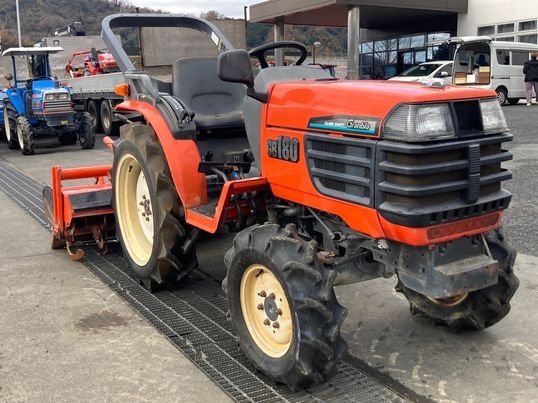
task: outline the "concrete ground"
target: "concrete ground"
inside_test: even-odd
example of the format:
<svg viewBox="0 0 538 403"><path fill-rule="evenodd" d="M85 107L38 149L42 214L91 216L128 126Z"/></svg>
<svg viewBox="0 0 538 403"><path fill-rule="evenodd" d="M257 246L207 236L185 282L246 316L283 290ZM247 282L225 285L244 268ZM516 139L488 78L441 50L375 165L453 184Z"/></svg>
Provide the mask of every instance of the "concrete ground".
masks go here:
<svg viewBox="0 0 538 403"><path fill-rule="evenodd" d="M188 402L230 401L229 397L166 339L80 263L71 261L65 251L50 249L51 235L2 192L0 192L0 220L3 234L0 250L0 335L0 402ZM1 143L0 158L8 161L37 179L47 180L48 166L57 163L67 166L105 162L111 153L93 150L86 152L73 147L66 147L53 153L41 149L41 155L24 158L17 152L9 152L5 143Z"/></svg>
<svg viewBox="0 0 538 403"><path fill-rule="evenodd" d="M2 192L0 192L0 217L3 234L0 246L0 283L4 291L0 298L0 402L27 401L42 402L75 401L190 401L194 402L225 401L228 397L162 336L142 319L82 265L71 261L64 252L50 250L50 235ZM505 221L505 227L509 242L519 250L515 271L520 280L520 286L512 301L512 311L503 321L484 331L456 335L442 327L435 327L424 318L409 316L406 299L393 291L395 279L382 279L337 288L338 299L348 310L348 317L341 329L350 353L397 380L417 393L441 402L538 402L538 280L535 274L538 261L537 203L538 131L536 127L537 106L528 108L522 104L503 108L515 139L508 147L514 152L514 160L504 165L514 171L514 179L506 185L515 194ZM49 167L55 163L65 167L110 163L111 153L101 148L84 152L75 146L42 148L33 157L23 157L18 151L9 151L4 142L0 147L0 158L43 183L49 183ZM200 249L202 268L223 275L221 254L227 249L226 242L217 247L205 240Z"/></svg>

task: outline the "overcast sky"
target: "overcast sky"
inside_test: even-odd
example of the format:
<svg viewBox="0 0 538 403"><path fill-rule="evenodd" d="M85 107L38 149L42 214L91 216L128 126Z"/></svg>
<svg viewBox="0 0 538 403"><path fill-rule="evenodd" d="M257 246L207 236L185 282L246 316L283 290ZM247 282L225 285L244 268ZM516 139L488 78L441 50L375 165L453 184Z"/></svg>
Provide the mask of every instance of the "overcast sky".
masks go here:
<svg viewBox="0 0 538 403"><path fill-rule="evenodd" d="M215 11L231 18L243 18L244 14L244 6L248 6L265 1L263 0L181 0L177 1L163 0L130 0L129 2L134 6L145 7L153 9L159 9L167 11L171 13L184 14L190 14L198 16L203 12L211 11Z"/></svg>

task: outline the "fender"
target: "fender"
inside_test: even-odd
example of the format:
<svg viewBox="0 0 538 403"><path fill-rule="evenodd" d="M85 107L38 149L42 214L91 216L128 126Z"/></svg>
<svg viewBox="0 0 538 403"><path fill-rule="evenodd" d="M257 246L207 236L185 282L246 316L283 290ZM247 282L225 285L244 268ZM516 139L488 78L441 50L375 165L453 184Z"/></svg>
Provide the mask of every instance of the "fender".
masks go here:
<svg viewBox="0 0 538 403"><path fill-rule="evenodd" d="M163 118L161 113L153 106L149 103L135 100L126 100L116 106L116 110L127 112L132 111L140 113L144 118L148 125L152 127L163 149L171 174L176 190L185 209L196 207L207 202L207 195L205 175L198 172L198 166L202 159L195 140L186 139L176 140L173 136L166 121Z"/></svg>

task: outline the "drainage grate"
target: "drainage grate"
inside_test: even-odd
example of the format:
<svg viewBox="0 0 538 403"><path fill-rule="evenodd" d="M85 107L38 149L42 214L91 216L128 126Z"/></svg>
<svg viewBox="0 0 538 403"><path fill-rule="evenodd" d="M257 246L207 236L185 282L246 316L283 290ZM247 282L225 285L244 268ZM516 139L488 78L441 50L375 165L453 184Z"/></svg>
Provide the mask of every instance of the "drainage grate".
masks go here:
<svg viewBox="0 0 538 403"><path fill-rule="evenodd" d="M102 255L89 245L86 249L85 266L145 318L230 396L238 402L401 402L407 401L424 402L429 400L414 393L392 379L347 353L337 365L337 373L329 382L304 391L292 392L285 385L276 384L254 369L238 347L232 326L226 319L227 303L223 292L215 281L195 271L179 289L171 291L165 290L152 294L139 286L133 273L121 255L118 244L111 244L108 255ZM0 161L0 184L3 191L47 230L51 229L42 207L41 184L19 171Z"/></svg>

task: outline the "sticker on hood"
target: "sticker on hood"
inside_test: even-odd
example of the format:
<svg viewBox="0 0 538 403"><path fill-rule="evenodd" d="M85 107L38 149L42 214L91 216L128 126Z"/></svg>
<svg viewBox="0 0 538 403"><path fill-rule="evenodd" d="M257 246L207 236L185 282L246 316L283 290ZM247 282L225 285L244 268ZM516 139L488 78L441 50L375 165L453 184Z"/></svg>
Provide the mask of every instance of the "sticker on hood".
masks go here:
<svg viewBox="0 0 538 403"><path fill-rule="evenodd" d="M376 135L378 130L379 119L366 117L344 116L328 116L326 117L321 117L311 118L308 124L308 128L320 130L324 130L367 135Z"/></svg>

